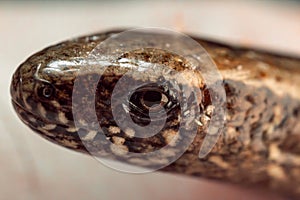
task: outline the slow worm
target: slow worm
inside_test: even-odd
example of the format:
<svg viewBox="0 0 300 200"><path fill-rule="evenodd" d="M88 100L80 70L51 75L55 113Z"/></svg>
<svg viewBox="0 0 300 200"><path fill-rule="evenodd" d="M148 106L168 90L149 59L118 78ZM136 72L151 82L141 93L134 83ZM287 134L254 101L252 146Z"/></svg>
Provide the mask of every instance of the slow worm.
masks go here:
<svg viewBox="0 0 300 200"><path fill-rule="evenodd" d="M300 197L300 59L252 49L235 47L208 41L196 37L192 38L203 47L214 62L222 78L221 84L226 94L225 113L226 120L221 134L216 137L216 143L208 154L199 159L199 152L205 138L212 115L216 111L212 104L212 97L200 73L192 68L188 60L180 55L160 49L143 48L121 54L117 61L104 65L109 66L103 71L99 70L102 63L94 63L93 70L79 71L91 63L86 59L97 45L108 38L114 37L119 31L110 31L73 39L49 47L33 55L20 65L13 76L11 86L12 103L21 120L33 130L50 141L73 150L101 156L146 168L159 163L169 162L168 158L179 150L175 148L170 148L146 161L134 156L126 157L127 153L144 154L162 149L166 145L172 146L173 139L182 140L189 136L178 135L180 127L189 123L197 126L196 134L180 158L160 169L169 172L209 178L241 185L261 188L294 198ZM185 99L198 99L199 114L195 121L179 124L185 116L182 111L190 109L181 107L179 100L183 98L180 91L174 89L176 82L169 71L157 66L165 66L180 73L189 81L179 83L185 87L199 89L201 93ZM119 127L116 120L125 122L122 115L113 116L113 112L129 114L132 121L141 127L149 125L153 121L153 127L163 118L164 123L157 134L147 137L138 137L137 127ZM127 105L123 105L116 92L117 99L113 107L111 100L114 89L120 79L125 76L127 83L144 85L130 93ZM157 76L136 72L141 66L151 66ZM102 131L91 130L93 111L96 115ZM84 91L74 90L75 79L79 79ZM120 90L124 90L131 84L123 85ZM142 84L151 79L152 84ZM74 113L74 109L81 112ZM78 123L73 122L75 117ZM93 93L95 98L90 98ZM162 107L166 112L161 112ZM74 99L76 93L78 98Z"/></svg>

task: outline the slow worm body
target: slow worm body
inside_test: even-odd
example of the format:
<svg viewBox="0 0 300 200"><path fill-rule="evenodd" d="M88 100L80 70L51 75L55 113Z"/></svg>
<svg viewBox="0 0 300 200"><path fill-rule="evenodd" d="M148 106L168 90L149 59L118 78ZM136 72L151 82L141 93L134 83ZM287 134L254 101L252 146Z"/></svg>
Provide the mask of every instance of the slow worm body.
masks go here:
<svg viewBox="0 0 300 200"><path fill-rule="evenodd" d="M137 62L164 65L181 72L192 81L182 85L199 88L201 92L199 99L200 115L195 123L198 125L197 134L181 157L161 170L177 173L214 179L246 186L262 188L296 198L300 196L300 59L244 48L238 48L194 38L208 53L215 63L222 77L222 82L226 95L226 120L222 134L218 137L215 145L208 155L199 160L199 151L206 135L206 129L209 125L213 110L211 103L211 95L206 89L205 82L201 82L201 76L196 72L191 75L189 70L185 70L189 64L184 58L166 51L147 49L138 50L121 55L119 61L110 66L102 75L98 83L91 87L96 89L95 102L88 98L93 91L86 90L79 100L82 104L75 104L71 97L78 92L73 90L75 78L82 77L81 84L86 88L98 77L99 71L79 73L83 61L98 44L119 31L112 31L78 38L60 43L49 47L33 55L20 65L13 76L11 87L12 102L17 113L23 122L40 135L53 142L73 150L87 153L87 149L96 152L101 156L122 161L123 156L126 152L145 153L155 151L170 143L178 131L180 122L184 116L180 116L180 107L175 94L167 88L151 84L141 88L130 95L128 108L115 106L117 110L126 109L135 123L145 126L149 124L150 119L159 121L161 114L154 105L158 104L165 108L167 117L164 125L157 135L146 138L136 137L137 131L131 127L123 129L118 126L112 113L111 99L114 88L120 79L128 71L123 62ZM97 119L102 128L101 132L90 130L88 125L93 105L96 110ZM130 83L142 83L147 79L146 75L136 75L134 73L130 75L126 75ZM150 164L136 158L130 158L128 163L144 167L151 167ZM171 149L163 153L166 158L177 150ZM158 155L157 159L153 158L150 163L164 162ZM105 148L110 149L115 155L107 155ZM75 114L81 127L74 125ZM82 111L77 115L72 112L74 108ZM105 135L106 141L100 140L98 135ZM116 150L110 144L114 144L123 151ZM155 114L149 118L150 107ZM162 70L161 74L167 73Z"/></svg>

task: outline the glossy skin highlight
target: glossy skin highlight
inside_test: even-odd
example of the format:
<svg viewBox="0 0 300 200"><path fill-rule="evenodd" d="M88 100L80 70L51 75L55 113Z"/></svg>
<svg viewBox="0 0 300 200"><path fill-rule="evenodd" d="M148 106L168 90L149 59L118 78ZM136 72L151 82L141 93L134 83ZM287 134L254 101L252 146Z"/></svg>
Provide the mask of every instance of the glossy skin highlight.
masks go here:
<svg viewBox="0 0 300 200"><path fill-rule="evenodd" d="M221 180L247 186L259 187L278 192L291 197L299 197L300 185L300 149L300 129L299 124L300 114L300 59L292 58L249 49L242 49L194 38L198 42L205 48L217 65L222 75L227 98L227 119L225 133L219 138L218 142L212 151L205 159L199 160L198 155L199 149L205 136L205 125L210 116L210 109L209 95L205 89L205 85L197 85L203 93L201 100L202 113L204 113L197 135L187 152L178 160L162 170L178 173ZM93 49L96 45L117 32L108 32L87 36L64 42L47 48L27 59L16 71L13 77L11 87L12 102L17 113L23 122L40 135L53 142L73 150L88 153L79 136L96 139L97 134L84 129L79 130L75 127L72 110L72 100L73 84L79 69L74 63L80 63ZM158 136L141 140L134 138L134 132L127 130L120 130L113 121L109 105L110 92L124 72L122 68L116 67L106 73L100 83L97 110L100 124L105 128L104 134L114 143L129 151L136 152L147 152L167 144L174 133L179 122L177 118L179 111L175 103L170 111L172 114L168 119L165 129ZM127 57L150 62L146 57L135 55L127 55ZM82 108L82 118L88 117L90 111ZM176 61L176 55L161 54ZM184 64L176 62L174 67L181 69ZM93 79L95 74L86 74L86 79ZM164 58L158 58L155 62L165 62ZM59 61L65 64L63 68L59 68ZM167 100L173 98L166 93ZM130 77L134 81L141 81ZM146 123L141 120L137 123ZM144 54L150 54L150 50Z"/></svg>

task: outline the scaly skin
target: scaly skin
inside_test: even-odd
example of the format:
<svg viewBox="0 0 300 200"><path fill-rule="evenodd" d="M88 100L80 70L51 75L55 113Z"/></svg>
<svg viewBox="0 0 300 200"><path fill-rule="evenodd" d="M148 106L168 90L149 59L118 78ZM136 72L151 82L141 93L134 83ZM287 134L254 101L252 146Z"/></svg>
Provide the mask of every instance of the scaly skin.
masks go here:
<svg viewBox="0 0 300 200"><path fill-rule="evenodd" d="M223 82L226 93L226 106L227 110L225 128L211 152L204 159L199 159L198 154L206 134L206 130L211 116L211 105L210 96L199 74L195 73L192 81L181 83L188 86L200 88L202 95L200 99L201 114L199 118L200 124L197 131L197 135L188 149L178 160L161 170L182 174L197 176L266 189L294 198L300 198L300 71L300 59L277 55L250 49L243 49L206 41L198 38L193 38L204 47L216 64L223 78ZM110 103L111 95L115 85L118 81L128 70L118 65L111 67L102 76L98 85L89 86L89 81L97 79L100 71L88 72L81 74L81 85L97 89L96 103L82 96L81 103L73 106L83 111L77 115L83 128L76 128L72 111L72 101L74 82L80 68L76 63L80 63L99 43L118 31L112 31L79 38L63 42L45 49L33 55L20 65L13 77L11 87L12 102L17 113L23 122L40 135L53 142L73 150L88 153L86 149L93 150L98 154L113 159L122 160L122 155L117 152L113 155L107 155L106 148L110 150L112 142L125 151L140 153L150 152L159 149L169 143L178 130L180 119L180 109L176 100L168 108L168 117L165 125L158 135L147 138L140 138L134 137L134 130L120 130L113 118ZM135 51L121 56L125 58L166 65L189 76L185 69L190 69L186 60L177 55L167 52L147 49L143 51ZM103 132L93 132L86 127L94 104L96 113ZM150 167L156 161L146 162L135 159L130 159L126 162L144 167ZM148 117L142 119L132 110L132 119L139 124L149 124ZM144 81L147 77L140 77L128 76L129 80L133 83ZM54 63L59 61L65 61L69 67L58 67ZM105 134L107 141L100 140L96 135ZM174 97L166 91L168 101ZM100 142L105 148L99 151ZM95 90L86 91L89 96ZM88 140L82 142L79 135Z"/></svg>

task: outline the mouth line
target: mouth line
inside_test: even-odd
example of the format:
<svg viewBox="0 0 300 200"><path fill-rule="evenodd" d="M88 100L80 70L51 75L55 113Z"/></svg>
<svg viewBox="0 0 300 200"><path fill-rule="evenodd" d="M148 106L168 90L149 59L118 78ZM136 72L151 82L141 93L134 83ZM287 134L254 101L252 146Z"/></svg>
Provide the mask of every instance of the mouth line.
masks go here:
<svg viewBox="0 0 300 200"><path fill-rule="evenodd" d="M21 106L21 105L18 101L13 98L11 98L11 101L13 105L16 105L23 110L25 110L23 106Z"/></svg>
<svg viewBox="0 0 300 200"><path fill-rule="evenodd" d="M21 119L23 121L27 124L31 126L33 128L37 129L37 127L32 126L32 123L28 120L30 116L34 118L34 119L43 123L46 125L47 124L53 124L62 126L67 128L67 126L63 124L59 124L51 122L44 118L42 118L39 116L26 109L18 102L14 99L11 99L12 103L17 111L17 112ZM22 114L21 116L21 112L23 112L27 115L29 116L25 117Z"/></svg>
<svg viewBox="0 0 300 200"><path fill-rule="evenodd" d="M16 110L21 121L29 127L29 128L43 136L47 135L46 138L53 138L43 132L44 126L51 124L55 125L55 128L50 130L46 129L44 130L49 132L50 133L56 134L52 132L55 129L55 130L59 130L61 131L57 132L58 135L63 135L69 132L70 131L67 131L68 128L73 128L73 126L66 125L64 124L60 124L54 123L44 119L33 113L27 110L17 102L16 101L12 99L12 102L15 110ZM30 118L31 117L35 119L35 122L31 121ZM74 136L73 133L74 132L68 134L70 135L68 136ZM23 115L22 113L23 111Z"/></svg>
<svg viewBox="0 0 300 200"><path fill-rule="evenodd" d="M35 118L39 118L42 119L30 111L26 109L18 102L14 99L11 99L13 105L14 105L19 109L27 114L28 114L34 117Z"/></svg>

